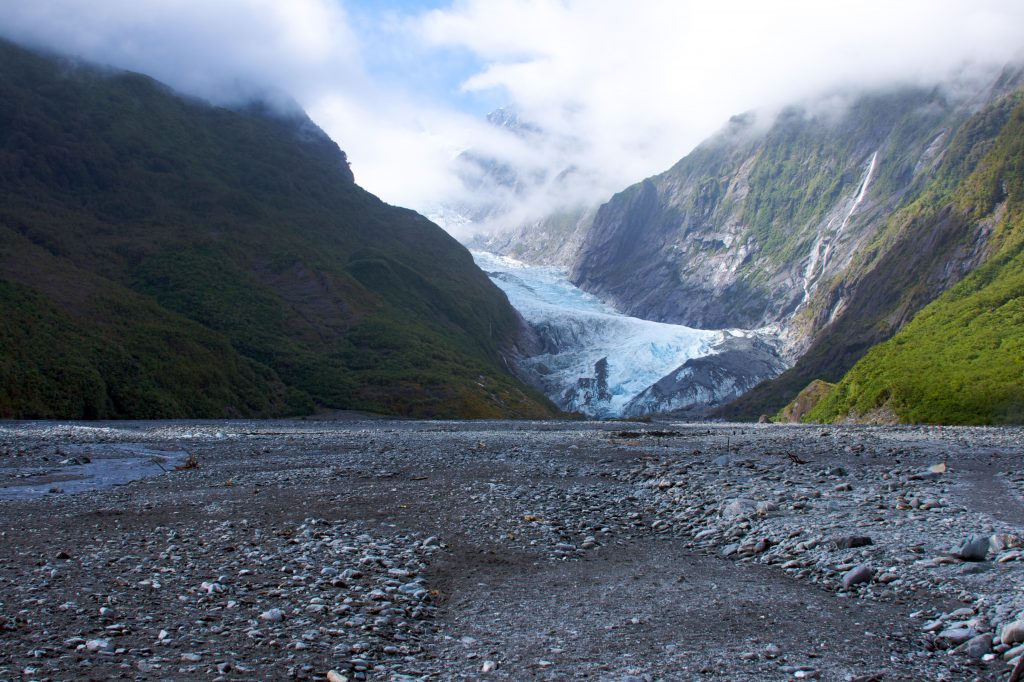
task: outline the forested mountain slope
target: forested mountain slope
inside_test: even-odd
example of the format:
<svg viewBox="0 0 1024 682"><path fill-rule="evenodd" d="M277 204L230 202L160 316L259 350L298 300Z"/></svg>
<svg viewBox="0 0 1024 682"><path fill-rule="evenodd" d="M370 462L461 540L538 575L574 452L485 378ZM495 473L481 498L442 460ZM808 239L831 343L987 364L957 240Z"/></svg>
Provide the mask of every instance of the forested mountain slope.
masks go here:
<svg viewBox="0 0 1024 682"><path fill-rule="evenodd" d="M974 166L974 170L948 194L937 188L915 206L917 216L933 216L962 225L961 241L983 243L987 262L922 310L890 340L875 347L848 372L836 388L807 416L810 420L881 419L896 418L905 422L995 424L1024 422L1024 97L1019 95L1002 102L993 125L1010 110L987 152Z"/></svg>
<svg viewBox="0 0 1024 682"><path fill-rule="evenodd" d="M2 42L0 60L0 417L118 418L261 416L308 413L317 407L361 409L417 416L541 416L553 413L551 404L509 374L506 358L514 353L522 322L503 295L474 264L469 253L442 230L414 212L389 206L355 185L343 152L301 112L280 113L259 105L234 111L183 98L151 79L41 56Z"/></svg>

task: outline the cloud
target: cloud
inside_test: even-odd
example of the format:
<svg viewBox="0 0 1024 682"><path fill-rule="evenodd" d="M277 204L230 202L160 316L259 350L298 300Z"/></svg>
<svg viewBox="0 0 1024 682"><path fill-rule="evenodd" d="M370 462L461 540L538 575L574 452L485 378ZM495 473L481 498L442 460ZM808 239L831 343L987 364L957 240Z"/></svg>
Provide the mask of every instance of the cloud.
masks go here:
<svg viewBox="0 0 1024 682"><path fill-rule="evenodd" d="M597 200L670 166L736 113L756 108L770 109L831 90L938 81L967 62L982 68L1020 58L1024 42L1024 3L1014 0L862 0L856 3L744 0L459 0L432 10L409 12L403 3L307 0L0 0L0 33L23 42L146 73L181 90L224 103L269 90L288 91L348 153L359 183L389 201L429 212L442 204L481 203L481 189L469 192L459 176L459 153L467 149L523 169L523 186L500 197L512 209L505 223L530 219L561 203ZM467 103L506 102L545 132L540 136L519 136L483 122Z"/></svg>
<svg viewBox="0 0 1024 682"><path fill-rule="evenodd" d="M1 32L17 40L121 67L141 71L184 91L219 101L244 96L264 86L285 87L298 99L321 88L328 79L336 87L361 87L360 48L356 35L350 32L342 6L320 0L290 0L286 3L269 0L69 0L1 0L0 4Z"/></svg>
<svg viewBox="0 0 1024 682"><path fill-rule="evenodd" d="M361 41L343 4L329 0L95 0L0 0L0 34L24 44L47 49L124 69L142 72L185 92L226 106L257 97L277 97L284 92L300 104L348 153L359 182L393 202L412 205L452 189L451 177L439 172L459 150L453 131L485 126L467 116L411 100L401 83L377 81L368 73L364 56L376 47Z"/></svg>
<svg viewBox="0 0 1024 682"><path fill-rule="evenodd" d="M608 0L464 0L447 9L431 11L420 18L418 32L427 46L469 49L486 61L486 66L463 83L466 90L501 90L528 119L559 135L574 136L583 142L573 162L601 176L593 185L598 192L621 187L669 167L734 114L756 108L773 109L834 88L856 89L900 83L933 83L969 62L983 68L1020 58L1024 40L1024 3L979 0L910 0L897 3L875 0L847 3L794 0L787 2L696 2L641 0L631 3Z"/></svg>

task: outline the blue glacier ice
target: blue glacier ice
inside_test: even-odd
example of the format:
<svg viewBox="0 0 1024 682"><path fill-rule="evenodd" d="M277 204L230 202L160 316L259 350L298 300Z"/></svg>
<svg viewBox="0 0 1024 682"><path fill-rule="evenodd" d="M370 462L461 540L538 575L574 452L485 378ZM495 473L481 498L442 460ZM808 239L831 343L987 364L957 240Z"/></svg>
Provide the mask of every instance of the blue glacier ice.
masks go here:
<svg viewBox="0 0 1024 682"><path fill-rule="evenodd" d="M706 330L645 320L624 315L573 285L562 268L529 265L507 257L474 250L473 255L477 263L506 294L512 304L538 333L544 345L543 352L527 360L525 365L536 373L545 392L562 408L600 417L623 415L632 401L662 378L678 369L688 361L715 353L728 335L736 335L736 331Z"/></svg>

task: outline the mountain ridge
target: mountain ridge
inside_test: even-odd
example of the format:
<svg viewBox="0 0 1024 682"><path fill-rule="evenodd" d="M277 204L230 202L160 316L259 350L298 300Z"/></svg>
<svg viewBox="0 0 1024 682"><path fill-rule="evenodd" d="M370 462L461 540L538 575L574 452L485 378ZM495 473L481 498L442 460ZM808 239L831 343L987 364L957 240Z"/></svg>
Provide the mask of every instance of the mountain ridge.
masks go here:
<svg viewBox="0 0 1024 682"><path fill-rule="evenodd" d="M548 401L513 377L507 368L522 327L521 319L455 240L417 213L388 206L356 185L344 152L305 116L256 104L235 111L184 98L150 78L40 55L6 42L0 44L0 267L5 318L20 322L3 326L2 416L85 418L258 416L307 413L315 408L358 409L414 416L545 416L555 413ZM73 373L75 391L61 389L61 370Z"/></svg>
<svg viewBox="0 0 1024 682"><path fill-rule="evenodd" d="M926 306L991 259L1006 231L995 203L986 214L954 204L952 197L986 162L986 155L1009 121L1024 80L1021 67L1011 66L983 81L960 82L933 87L903 86L846 97L841 107L820 104L786 108L770 122L760 122L755 114L740 115L668 170L619 192L597 210L590 224L568 233L571 240L559 251L546 246L539 251L570 264L572 282L627 314L705 329L742 328L769 331L777 335L789 368L710 414L718 418L751 419L775 413L815 380L839 382L871 348L900 332ZM530 260L554 235L540 222L488 240L497 250ZM685 391L685 386L667 376L660 389ZM701 359L711 377L714 357Z"/></svg>

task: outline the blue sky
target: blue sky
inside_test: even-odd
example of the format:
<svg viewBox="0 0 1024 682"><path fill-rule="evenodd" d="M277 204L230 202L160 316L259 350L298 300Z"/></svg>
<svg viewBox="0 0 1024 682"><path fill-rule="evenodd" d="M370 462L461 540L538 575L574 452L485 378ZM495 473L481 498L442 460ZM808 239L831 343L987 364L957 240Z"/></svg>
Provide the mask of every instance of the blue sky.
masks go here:
<svg viewBox="0 0 1024 682"><path fill-rule="evenodd" d="M350 0L341 4L346 8L352 26L368 49L363 51L366 69L372 77L383 81L401 84L402 88L421 100L447 105L470 114L482 117L494 109L505 104L504 95L499 92L466 92L461 85L474 74L482 71L486 64L480 56L463 47L436 47L426 59L423 52L410 44L402 29L409 21L432 10L449 8L452 3L423 0L386 0L379 2L356 2Z"/></svg>

